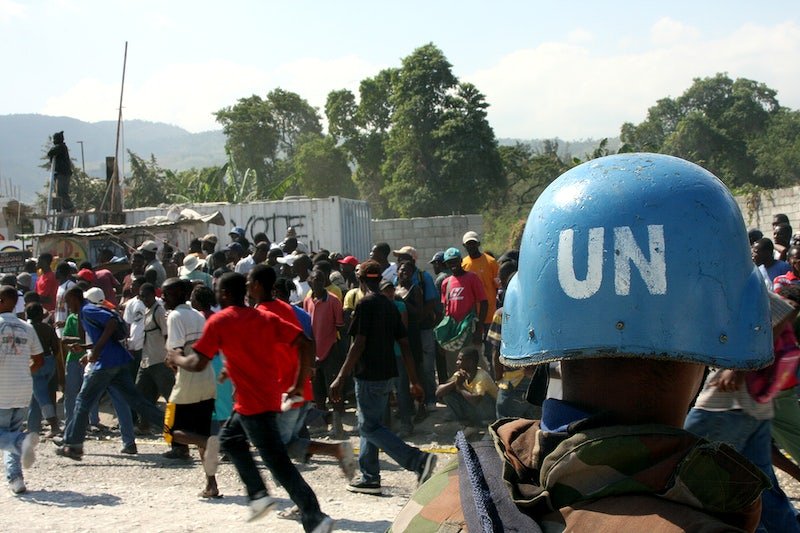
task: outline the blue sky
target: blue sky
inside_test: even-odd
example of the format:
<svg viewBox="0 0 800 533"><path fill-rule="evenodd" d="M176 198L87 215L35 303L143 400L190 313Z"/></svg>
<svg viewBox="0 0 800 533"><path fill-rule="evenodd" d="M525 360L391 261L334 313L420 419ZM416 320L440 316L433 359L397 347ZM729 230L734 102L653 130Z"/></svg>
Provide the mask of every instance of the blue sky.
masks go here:
<svg viewBox="0 0 800 533"><path fill-rule="evenodd" d="M490 103L489 119L498 137L561 137L566 140L617 135L623 121L640 121L657 98L679 95L694 78L722 71L762 81L779 91L779 100L788 107L800 108L800 4L791 1L762 3L733 1L543 2L408 1L404 2L138 1L0 0L0 63L4 68L4 83L0 84L0 113L40 113L71 116L89 121L115 120L124 40L130 41L124 117L169 122L193 131L217 129L211 113L245 95L266 93L277 86L297 92L321 109L328 91L345 87L355 89L360 80L384 68L399 65L400 59L422 44L433 42L442 49L461 79L475 83Z"/></svg>

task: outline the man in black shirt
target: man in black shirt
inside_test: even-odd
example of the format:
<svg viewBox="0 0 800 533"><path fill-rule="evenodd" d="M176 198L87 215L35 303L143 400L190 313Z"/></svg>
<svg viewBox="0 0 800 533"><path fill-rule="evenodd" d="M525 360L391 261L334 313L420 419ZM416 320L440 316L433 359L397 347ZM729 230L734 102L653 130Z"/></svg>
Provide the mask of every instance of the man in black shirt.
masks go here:
<svg viewBox="0 0 800 533"><path fill-rule="evenodd" d="M383 424L383 417L387 407L391 378L398 376L393 343L398 342L409 378L411 395L421 401L424 395L418 380L405 329L402 323L399 312L393 303L380 293L379 286L382 270L376 261L367 261L360 266L359 278L366 288L366 293L355 308L349 332L354 341L338 375L331 385L329 395L333 401L339 401L345 380L355 368L355 388L360 438L359 465L362 476L348 485L348 491L369 494L381 495L380 470L377 452L381 449L402 467L417 474L418 484L424 483L432 474L436 463L436 456L408 445Z"/></svg>
<svg viewBox="0 0 800 533"><path fill-rule="evenodd" d="M64 142L64 136L63 131L57 132L53 136L53 142L54 146L49 150L47 156L54 164L53 171L54 169L53 178L55 182L56 200L54 207L57 211L72 211L74 207L69 195L70 178L72 174L72 164L66 144Z"/></svg>

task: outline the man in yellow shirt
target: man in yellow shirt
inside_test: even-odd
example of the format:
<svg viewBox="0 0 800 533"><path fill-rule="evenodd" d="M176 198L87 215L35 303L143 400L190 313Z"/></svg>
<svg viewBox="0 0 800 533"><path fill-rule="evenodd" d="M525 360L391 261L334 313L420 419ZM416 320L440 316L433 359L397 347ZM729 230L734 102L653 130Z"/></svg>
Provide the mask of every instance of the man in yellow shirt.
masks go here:
<svg viewBox="0 0 800 533"><path fill-rule="evenodd" d="M479 236L475 231L468 231L463 235L462 242L468 253L462 260L462 268L466 271L476 274L480 279L487 297L488 307L484 320L483 329L484 346L483 353L488 370L492 371L491 345L486 340L486 336L490 328L496 309L497 292L500 285L499 280L499 265L493 257L485 253L481 252Z"/></svg>
<svg viewBox="0 0 800 533"><path fill-rule="evenodd" d="M436 393L437 398L446 404L459 422L468 427L481 427L485 429L489 421L495 420L495 406L497 394L497 386L489 374L483 369L478 367L479 354L477 348L469 346L460 352L456 362L456 371L448 382L438 386Z"/></svg>

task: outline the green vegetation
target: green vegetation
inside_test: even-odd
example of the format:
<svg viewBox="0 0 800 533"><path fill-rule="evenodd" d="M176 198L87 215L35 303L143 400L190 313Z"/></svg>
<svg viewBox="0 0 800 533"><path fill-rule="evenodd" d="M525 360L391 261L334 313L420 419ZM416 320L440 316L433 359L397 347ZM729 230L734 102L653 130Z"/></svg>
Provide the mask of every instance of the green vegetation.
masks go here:
<svg viewBox="0 0 800 533"><path fill-rule="evenodd" d="M587 153L573 155L559 147L558 140L546 141L535 148L523 143L499 146L485 113L489 105L477 86L458 80L443 52L430 43L415 50L395 68L383 70L361 81L357 94L345 89L329 92L324 109L328 132L323 132L321 114L299 95L276 87L263 98L254 94L214 113L226 134L227 165L175 172L159 167L154 156L147 160L129 152L130 172L124 183L126 208L171 202L242 201L281 198L286 194L358 197L369 201L375 218L427 216L483 212L485 227L484 247L498 252L518 245L528 210L544 188L560 174L581 162L613 153L606 138ZM619 152L646 151L676 155L707 167L733 190L753 196L754 190L795 185L800 179L800 112L780 106L775 90L755 81L720 74L696 80L681 96L656 101L641 124L623 123ZM77 173L75 178L76 204L79 210L96 206L105 182Z"/></svg>

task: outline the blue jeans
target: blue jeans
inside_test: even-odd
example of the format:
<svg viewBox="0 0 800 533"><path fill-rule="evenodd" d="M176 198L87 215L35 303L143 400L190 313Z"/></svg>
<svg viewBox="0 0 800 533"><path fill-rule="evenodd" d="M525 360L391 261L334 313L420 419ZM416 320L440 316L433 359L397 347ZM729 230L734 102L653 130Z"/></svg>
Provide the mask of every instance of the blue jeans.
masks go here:
<svg viewBox="0 0 800 533"><path fill-rule="evenodd" d="M398 409L398 418L401 424L405 426L410 426L415 413L414 402L410 393L410 383L405 365L402 356L395 356L398 375L396 379L397 405Z"/></svg>
<svg viewBox="0 0 800 533"><path fill-rule="evenodd" d="M37 371L32 374L32 380L33 392L30 404L27 421L27 427L28 431L38 433L42 428L42 418L47 419L55 417L56 412L54 407L50 398L49 384L51 379L55 373L55 358L51 355L43 357L44 363Z"/></svg>
<svg viewBox="0 0 800 533"><path fill-rule="evenodd" d="M277 414L277 423L281 440L287 448L288 456L296 461L304 461L308 451L310 439L301 436L301 432L305 426L306 415L311 410L312 402L305 402L301 407Z"/></svg>
<svg viewBox="0 0 800 533"><path fill-rule="evenodd" d="M64 419L65 426L69 424L73 416L77 396L82 386L84 378L84 366L77 360L66 362L65 373L64 398L65 421ZM96 426L99 424L99 414L97 405L89 412L89 424Z"/></svg>
<svg viewBox="0 0 800 533"><path fill-rule="evenodd" d="M111 368L92 369L86 375L81 389L78 394L73 418L68 425L65 432L64 444L73 447L81 448L85 439L89 411L96 406L104 391L108 388L113 402L115 395L119 395L119 401L128 405L115 405L122 432L123 420L130 420L130 426L132 430L132 423L130 409L134 409L149 423L155 427L163 427L164 416L162 411L153 404L149 402L136 390L128 366L124 365ZM123 434L123 442L127 437Z"/></svg>
<svg viewBox="0 0 800 533"><path fill-rule="evenodd" d="M498 419L508 417L532 419L539 419L541 416L541 407L533 405L526 400L526 394L531 382L531 377L525 376L521 382L514 388L504 388L498 387L498 393L496 403L496 415Z"/></svg>
<svg viewBox="0 0 800 533"><path fill-rule="evenodd" d="M0 450L4 450L4 461L7 481L11 481L15 479L23 477L21 463L21 445L25 435L21 429L28 408L7 408L5 409L0 409Z"/></svg>
<svg viewBox="0 0 800 533"><path fill-rule="evenodd" d="M773 485L762 493L762 513L758 531L775 532L800 532L794 509L779 485L773 469L771 457L771 420L758 420L740 410L715 412L692 408L686 418L684 428L688 431L712 441L724 442L730 445L762 471Z"/></svg>
<svg viewBox="0 0 800 533"><path fill-rule="evenodd" d="M491 395L487 394L483 395L477 403L473 404L466 399L462 395L458 390L453 390L445 395L442 400L447 406L458 422L465 425L477 427L486 427L490 421L495 420L496 404L496 400Z"/></svg>
<svg viewBox="0 0 800 533"><path fill-rule="evenodd" d="M358 410L358 425L360 437L359 465L363 480L370 482L380 482L380 468L378 456L380 448L399 465L410 471L418 471L425 457L424 452L407 444L388 429L383 423L383 419L389 400L390 380L372 381L355 379L355 391Z"/></svg>
<svg viewBox="0 0 800 533"><path fill-rule="evenodd" d="M312 489L305 481L291 461L281 438L277 422L278 412L266 412L254 415L242 415L234 411L221 430L219 437L222 450L228 454L245 486L250 500L267 496L268 492L250 451L250 443L254 446L277 483L284 487L292 500L300 510L303 527L307 532L312 530L326 517L320 509L318 501Z"/></svg>

